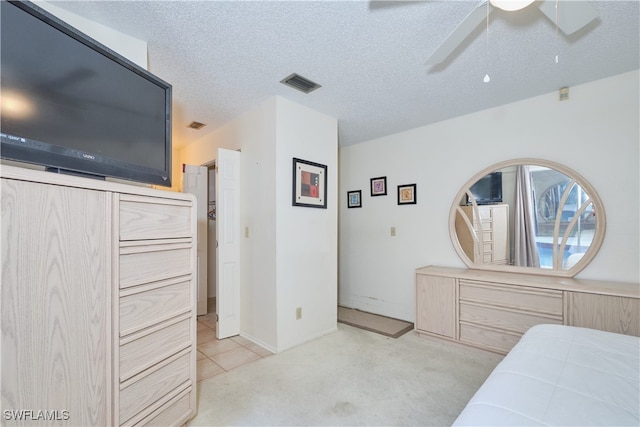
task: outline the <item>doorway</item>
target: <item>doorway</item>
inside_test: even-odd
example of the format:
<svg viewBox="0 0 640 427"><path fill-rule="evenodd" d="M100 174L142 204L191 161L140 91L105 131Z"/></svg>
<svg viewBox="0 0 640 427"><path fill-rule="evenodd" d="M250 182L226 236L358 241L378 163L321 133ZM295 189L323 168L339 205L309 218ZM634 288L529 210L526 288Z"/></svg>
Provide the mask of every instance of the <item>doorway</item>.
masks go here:
<svg viewBox="0 0 640 427"><path fill-rule="evenodd" d="M183 191L194 194L197 200L198 222L198 274L197 315L204 315L211 312L215 313L217 337L220 339L240 334L240 234L239 230L240 218L240 152L219 148L217 152L218 157L202 166L183 165ZM215 310L210 309L213 302Z"/></svg>
<svg viewBox="0 0 640 427"><path fill-rule="evenodd" d="M197 311L197 315L203 315L207 314L207 229L207 201L208 197L207 190L207 167L184 164L182 166L183 175L182 178L182 191L193 195L196 200L196 227L197 231L196 260L196 267L197 273L196 277L197 287L196 301Z"/></svg>
<svg viewBox="0 0 640 427"><path fill-rule="evenodd" d="M216 246L217 242L216 231L216 179L215 160L210 164L206 165L208 170L208 183L207 224L207 313L215 313L216 295Z"/></svg>

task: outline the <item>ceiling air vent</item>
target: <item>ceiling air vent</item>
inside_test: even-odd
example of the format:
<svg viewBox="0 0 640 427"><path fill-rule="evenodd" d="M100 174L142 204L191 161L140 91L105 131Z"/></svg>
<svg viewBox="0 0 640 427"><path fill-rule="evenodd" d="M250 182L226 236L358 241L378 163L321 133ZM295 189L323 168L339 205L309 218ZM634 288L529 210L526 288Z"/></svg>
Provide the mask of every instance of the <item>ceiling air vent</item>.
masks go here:
<svg viewBox="0 0 640 427"><path fill-rule="evenodd" d="M280 81L282 83L302 92L306 93L310 93L312 91L321 87L322 86L297 74L293 73L284 79Z"/></svg>
<svg viewBox="0 0 640 427"><path fill-rule="evenodd" d="M205 126L206 124L200 122L194 121L193 121L186 127L193 129L198 130Z"/></svg>

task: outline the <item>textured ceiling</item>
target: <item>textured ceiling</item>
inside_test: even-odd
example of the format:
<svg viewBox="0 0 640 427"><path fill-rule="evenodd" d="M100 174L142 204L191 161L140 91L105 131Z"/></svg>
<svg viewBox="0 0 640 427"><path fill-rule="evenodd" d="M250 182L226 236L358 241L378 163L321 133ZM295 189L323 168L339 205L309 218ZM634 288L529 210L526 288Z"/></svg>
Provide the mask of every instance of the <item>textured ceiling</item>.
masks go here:
<svg viewBox="0 0 640 427"><path fill-rule="evenodd" d="M181 146L202 138L220 126L272 96L278 95L339 119L339 145L345 146L488 108L640 68L640 3L636 1L593 1L600 17L569 37L556 32L554 24L533 5L519 12L492 11L488 26L481 24L446 61L436 66L425 66L425 60L479 2L465 1L379 2L355 1L53 1L57 6L147 42L150 70L173 85L174 144ZM323 86L308 95L278 83L293 71ZM194 120L208 124L201 131L187 129L187 124ZM482 83L485 73L491 74L491 83Z"/></svg>

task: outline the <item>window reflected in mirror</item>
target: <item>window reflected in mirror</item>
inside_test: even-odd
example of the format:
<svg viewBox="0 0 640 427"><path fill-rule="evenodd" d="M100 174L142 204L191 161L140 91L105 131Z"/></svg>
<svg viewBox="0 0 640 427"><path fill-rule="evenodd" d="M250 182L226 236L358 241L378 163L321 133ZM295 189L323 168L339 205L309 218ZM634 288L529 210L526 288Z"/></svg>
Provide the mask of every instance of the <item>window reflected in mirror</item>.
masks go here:
<svg viewBox="0 0 640 427"><path fill-rule="evenodd" d="M596 224L596 212L589 194L577 183L565 175L546 168L541 168L531 172L531 178L536 209L535 236L540 259L540 268L553 268L554 250L561 251L559 261L565 269L576 263L588 250L593 240ZM555 177L558 181L551 184L547 181L549 176Z"/></svg>

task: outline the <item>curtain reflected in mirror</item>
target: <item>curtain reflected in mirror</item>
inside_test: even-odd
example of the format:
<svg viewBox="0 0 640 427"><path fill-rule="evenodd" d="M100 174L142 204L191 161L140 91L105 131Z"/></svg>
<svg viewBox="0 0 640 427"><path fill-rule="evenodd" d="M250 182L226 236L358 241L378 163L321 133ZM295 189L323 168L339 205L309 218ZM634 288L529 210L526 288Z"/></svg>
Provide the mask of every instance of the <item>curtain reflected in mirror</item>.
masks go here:
<svg viewBox="0 0 640 427"><path fill-rule="evenodd" d="M540 267L540 261L537 247L536 230L536 220L534 206L534 193L532 189L530 169L528 165L517 165L515 176L516 181L515 188L514 231L514 265L518 266L533 267Z"/></svg>
<svg viewBox="0 0 640 427"><path fill-rule="evenodd" d="M600 246L604 233L604 212L594 190L578 175L565 167L544 161L537 163L519 163L515 161L501 163L497 169L488 168L485 174L479 174L462 189L452 209L450 228L457 244L456 249L469 266L501 270L503 265L519 269L548 270L565 275L589 253L588 262ZM596 211L602 210L602 221L596 215Z"/></svg>

